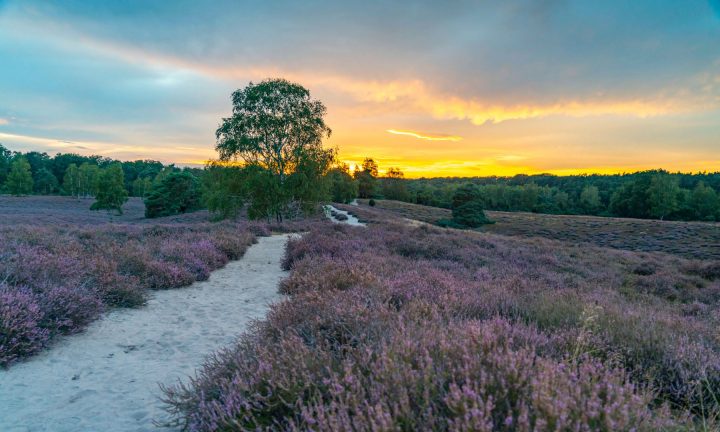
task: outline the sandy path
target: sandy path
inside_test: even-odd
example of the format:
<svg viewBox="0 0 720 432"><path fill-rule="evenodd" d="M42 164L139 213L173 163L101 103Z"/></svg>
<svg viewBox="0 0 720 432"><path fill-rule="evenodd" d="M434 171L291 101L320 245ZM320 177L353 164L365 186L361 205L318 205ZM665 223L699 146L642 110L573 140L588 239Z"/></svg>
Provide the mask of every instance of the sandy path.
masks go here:
<svg viewBox="0 0 720 432"><path fill-rule="evenodd" d="M354 226L366 226L366 223L360 222L358 218L351 214L346 211L338 209L331 205L325 205L325 211L326 215L329 219L335 223L343 223ZM347 220L341 221L337 219L331 214L332 210L338 213L343 214L347 216Z"/></svg>
<svg viewBox="0 0 720 432"><path fill-rule="evenodd" d="M3 432L18 431L89 431L96 432L157 430L152 421L167 418L160 400L159 382L169 384L193 374L205 356L230 343L244 330L251 319L264 317L269 303L278 300L277 285L286 274L279 267L288 235L259 238L259 243L249 248L244 257L212 273L208 281L195 283L191 287L156 292L146 307L113 311L94 323L82 334L64 338L48 351L0 373L0 428Z"/></svg>

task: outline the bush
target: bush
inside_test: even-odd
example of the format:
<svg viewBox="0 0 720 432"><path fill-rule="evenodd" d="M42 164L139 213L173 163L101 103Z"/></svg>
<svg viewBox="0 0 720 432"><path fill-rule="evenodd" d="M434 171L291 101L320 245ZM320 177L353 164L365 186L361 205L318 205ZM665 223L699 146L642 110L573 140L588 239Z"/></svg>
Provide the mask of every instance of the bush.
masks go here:
<svg viewBox="0 0 720 432"><path fill-rule="evenodd" d="M39 326L42 319L42 312L31 292L25 288L12 288L4 284L0 284L0 367L5 367L17 359L31 354L42 348L49 338L49 331Z"/></svg>
<svg viewBox="0 0 720 432"><path fill-rule="evenodd" d="M371 198L368 203L370 205L368 206L374 207L376 204L375 200Z"/></svg>
<svg viewBox="0 0 720 432"><path fill-rule="evenodd" d="M174 215L198 210L201 206L201 190L200 183L196 177L188 172L174 172L161 179L159 183L153 186L145 201L145 217L151 218Z"/></svg>
<svg viewBox="0 0 720 432"><path fill-rule="evenodd" d="M485 214L480 201L474 200L465 203L457 207L453 208L452 212L453 220L455 223L461 226L471 228L476 228L484 224L492 223Z"/></svg>

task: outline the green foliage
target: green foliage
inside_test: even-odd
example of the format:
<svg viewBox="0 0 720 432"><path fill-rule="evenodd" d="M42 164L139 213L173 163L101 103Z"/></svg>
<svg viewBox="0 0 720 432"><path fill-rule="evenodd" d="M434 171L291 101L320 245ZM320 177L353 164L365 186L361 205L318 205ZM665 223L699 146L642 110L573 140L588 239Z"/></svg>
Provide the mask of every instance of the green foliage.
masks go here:
<svg viewBox="0 0 720 432"><path fill-rule="evenodd" d="M587 185L583 189L580 195L580 205L584 212L588 214L593 214L601 208L601 204L599 190L597 186Z"/></svg>
<svg viewBox="0 0 720 432"><path fill-rule="evenodd" d="M257 84L250 83L246 88L238 90L232 94L233 117L225 118L216 132L217 142L216 148L222 162L242 161L245 166L249 190L247 194L250 204L248 215L253 218L274 218L279 221L295 212L294 206L306 212L311 210L328 195L323 181L336 152L322 148L322 140L330 135L331 131L324 121L326 108L320 101L311 99L309 91L300 85L281 79L270 79Z"/></svg>
<svg viewBox="0 0 720 432"><path fill-rule="evenodd" d="M690 196L690 203L689 207L694 210L694 219L711 221L720 219L720 199L714 189L706 185L701 180L693 190Z"/></svg>
<svg viewBox="0 0 720 432"><path fill-rule="evenodd" d="M99 174L97 182L97 188L96 201L91 205L91 210L116 210L118 214L122 214L122 206L128 199L128 194L125 188L124 176L122 167L118 162L102 170Z"/></svg>
<svg viewBox="0 0 720 432"><path fill-rule="evenodd" d="M68 166L64 174L63 181L63 189L66 194L73 196L79 197L80 186L79 173L77 165L71 162Z"/></svg>
<svg viewBox="0 0 720 432"><path fill-rule="evenodd" d="M100 172L100 168L96 165L85 162L78 168L78 195L86 197L95 196L98 194ZM124 172L123 174L123 181L124 183ZM125 187L123 183L123 188Z"/></svg>
<svg viewBox="0 0 720 432"><path fill-rule="evenodd" d="M378 164L371 158L365 158L363 162L361 170L355 170L354 177L358 185L358 196L361 198L370 198L375 195L376 181L378 174Z"/></svg>
<svg viewBox="0 0 720 432"><path fill-rule="evenodd" d="M331 169L327 175L330 185L330 194L333 202L344 203L348 203L357 197L358 193L358 188L357 184L349 173L349 168L345 165Z"/></svg>
<svg viewBox="0 0 720 432"><path fill-rule="evenodd" d="M143 178L139 177L133 181L131 186L132 196L144 198L148 194L152 187L153 181L147 177Z"/></svg>
<svg viewBox="0 0 720 432"><path fill-rule="evenodd" d="M387 172L385 177L381 179L382 193L385 198L393 200L406 201L409 199L410 195L407 189L404 179L404 173L398 168L394 167L390 167Z"/></svg>
<svg viewBox="0 0 720 432"><path fill-rule="evenodd" d="M475 228L485 224L491 223L484 212L479 190L476 185L468 184L459 188L453 196L452 223L447 223L443 226L449 226L456 225L460 227Z"/></svg>
<svg viewBox="0 0 720 432"><path fill-rule="evenodd" d="M235 166L225 166L212 162L206 166L205 172L202 178L202 201L209 211L214 214L216 219L235 218L243 207L248 196L248 192L247 172L243 168Z"/></svg>
<svg viewBox="0 0 720 432"><path fill-rule="evenodd" d="M0 191L3 184L4 184L9 173L12 161L12 153L0 143Z"/></svg>
<svg viewBox="0 0 720 432"><path fill-rule="evenodd" d="M678 196L680 195L680 191L678 179L673 177L666 173L658 173L651 178L650 185L648 192L648 212L650 217L663 220L669 214L675 211L679 208Z"/></svg>
<svg viewBox="0 0 720 432"><path fill-rule="evenodd" d="M37 193L43 194L47 195L53 193L58 187L58 181L52 172L45 168L41 168L37 175L37 179L34 183L34 188Z"/></svg>
<svg viewBox="0 0 720 432"><path fill-rule="evenodd" d="M166 216L189 212L201 208L201 188L199 180L189 172L173 172L164 177L160 182L155 183L147 196L145 200L145 217L150 218Z"/></svg>
<svg viewBox="0 0 720 432"><path fill-rule="evenodd" d="M369 206L373 207L377 204L376 203L374 199L370 199L368 203L369 205Z"/></svg>
<svg viewBox="0 0 720 432"><path fill-rule="evenodd" d="M32 192L34 183L31 172L31 168L28 160L24 157L17 157L12 163L11 168L6 180L6 187L9 193L16 196L26 195Z"/></svg>

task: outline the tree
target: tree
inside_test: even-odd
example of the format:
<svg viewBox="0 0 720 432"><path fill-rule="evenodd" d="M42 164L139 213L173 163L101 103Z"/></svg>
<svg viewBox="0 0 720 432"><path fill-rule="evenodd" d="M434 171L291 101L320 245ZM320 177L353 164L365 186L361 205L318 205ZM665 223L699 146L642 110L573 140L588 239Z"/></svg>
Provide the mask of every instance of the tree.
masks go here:
<svg viewBox="0 0 720 432"><path fill-rule="evenodd" d="M452 221L440 221L440 225L460 228L475 228L485 224L491 223L484 212L479 188L475 184L468 183L457 189L453 196L452 203Z"/></svg>
<svg viewBox="0 0 720 432"><path fill-rule="evenodd" d="M9 173L12 161L12 153L6 148L0 143L0 189L5 181Z"/></svg>
<svg viewBox="0 0 720 432"><path fill-rule="evenodd" d="M378 164L371 158L365 158L362 165L362 170L355 169L354 176L358 184L358 197L366 199L374 196L376 179L378 175Z"/></svg>
<svg viewBox="0 0 720 432"><path fill-rule="evenodd" d="M289 202L303 199L291 191L287 189L287 178L297 172L303 163L305 168L311 165L317 165L312 169L314 178L305 180L319 182L327 171L333 151L322 148L322 140L330 135L331 131L324 121L326 108L320 101L311 99L309 91L300 85L281 79L270 79L257 84L250 83L246 88L235 91L232 96L233 116L224 119L216 132L217 143L216 148L222 162L240 161L247 166L255 166L267 171L269 177L262 176L255 178L267 187L267 195L261 201L266 203L264 210L258 213L268 217L273 216L280 222L287 211ZM267 182L275 182L271 187ZM295 181L293 188L299 186ZM318 198L306 196L312 200ZM302 206L307 207L306 201Z"/></svg>
<svg viewBox="0 0 720 432"><path fill-rule="evenodd" d="M216 162L210 162L206 167L201 181L202 187L202 200L207 209L219 219L233 218L237 216L248 198L248 192L247 169L242 167L234 166L225 166Z"/></svg>
<svg viewBox="0 0 720 432"><path fill-rule="evenodd" d="M58 185L58 180L51 171L45 168L41 168L37 175L37 180L35 181L34 188L36 192L47 195L53 193L57 189Z"/></svg>
<svg viewBox="0 0 720 432"><path fill-rule="evenodd" d="M78 167L75 163L70 163L68 166L64 174L63 181L63 188L66 193L71 196L80 197L80 179Z"/></svg>
<svg viewBox="0 0 720 432"><path fill-rule="evenodd" d="M344 203L348 203L357 197L358 189L357 184L349 173L349 167L346 165L342 165L331 169L328 174L330 185L331 198L333 202Z"/></svg>
<svg viewBox="0 0 720 432"><path fill-rule="evenodd" d="M680 190L677 178L672 177L667 173L658 173L651 178L650 187L648 190L648 207L650 216L661 220L673 212L678 209L678 197Z"/></svg>
<svg viewBox="0 0 720 432"><path fill-rule="evenodd" d="M471 228L476 228L484 224L492 223L485 214L481 202L478 200L472 200L452 209L452 213L453 221L461 226Z"/></svg>
<svg viewBox="0 0 720 432"><path fill-rule="evenodd" d="M137 177L132 183L132 196L144 198L149 191L151 190L152 186L152 182L149 178L145 177Z"/></svg>
<svg viewBox="0 0 720 432"><path fill-rule="evenodd" d="M6 183L6 187L9 193L16 196L26 195L32 192L34 184L30 165L25 157L18 157L12 163L10 172L7 177Z"/></svg>
<svg viewBox="0 0 720 432"><path fill-rule="evenodd" d="M409 200L410 196L408 192L404 178L404 173L398 168L394 167L390 167L382 181L382 191L385 198L394 200L405 201Z"/></svg>
<svg viewBox="0 0 720 432"><path fill-rule="evenodd" d="M122 168L119 163L114 163L101 171L98 178L96 200L91 206L91 210L116 210L119 215L123 213L122 208L123 204L128 200L128 194L124 184L124 176Z"/></svg>
<svg viewBox="0 0 720 432"><path fill-rule="evenodd" d="M98 183L100 175L100 168L96 165L85 162L78 168L78 187L79 185L78 195L81 195L85 197L96 196L98 192ZM124 171L123 173L123 179L124 177Z"/></svg>
<svg viewBox="0 0 720 432"><path fill-rule="evenodd" d="M720 216L720 200L715 190L710 187L705 185L704 182L700 181L693 190L690 196L690 207L694 214L694 218L700 220L710 221L718 219Z"/></svg>
<svg viewBox="0 0 720 432"><path fill-rule="evenodd" d="M479 201L481 197L480 196L480 192L478 187L471 183L467 183L457 189L453 195L452 200L452 209L458 208L467 203L473 201Z"/></svg>
<svg viewBox="0 0 720 432"><path fill-rule="evenodd" d="M583 211L587 214L595 214L601 207L601 203L600 198L599 191L598 187L591 185L586 185L583 189L580 195L580 205Z"/></svg>
<svg viewBox="0 0 720 432"><path fill-rule="evenodd" d="M145 217L150 218L166 216L189 212L201 208L201 195L200 182L195 176L188 172L176 172L170 174L152 188L145 200Z"/></svg>

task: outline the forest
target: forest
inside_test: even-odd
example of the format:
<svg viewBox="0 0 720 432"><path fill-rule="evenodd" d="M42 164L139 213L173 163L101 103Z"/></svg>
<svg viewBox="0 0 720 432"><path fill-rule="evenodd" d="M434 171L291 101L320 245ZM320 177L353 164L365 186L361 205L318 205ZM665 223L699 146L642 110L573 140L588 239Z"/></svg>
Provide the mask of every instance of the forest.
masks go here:
<svg viewBox="0 0 720 432"><path fill-rule="evenodd" d="M381 176L375 159L366 158L361 166L350 167L337 161L335 153L331 151L310 163L300 164L300 172L291 175L287 187L294 189L278 195L293 196L294 208L285 208L286 217L298 212L312 210L314 203L325 200L346 203L357 197L362 198L387 199L449 209L453 207L453 198L461 188L473 188L474 199L483 210L518 211L548 214L588 215L688 221L720 221L720 173L671 173L661 169L629 173L605 175L598 174L559 176L548 174L463 178L465 177L406 179L400 168L391 167ZM95 206L101 208L121 210L123 195L145 198L148 217L165 216L208 207L219 219L234 216L247 204L249 212L257 218L268 217L270 208L276 208L278 204L259 199L270 186L257 168L212 162L203 168L181 168L152 160L120 161L104 157L62 153L51 156L43 152L13 152L0 144L0 192L16 195L64 195L93 198L116 185L116 192L105 199L111 203ZM307 178L316 178L320 181L308 188Z"/></svg>

